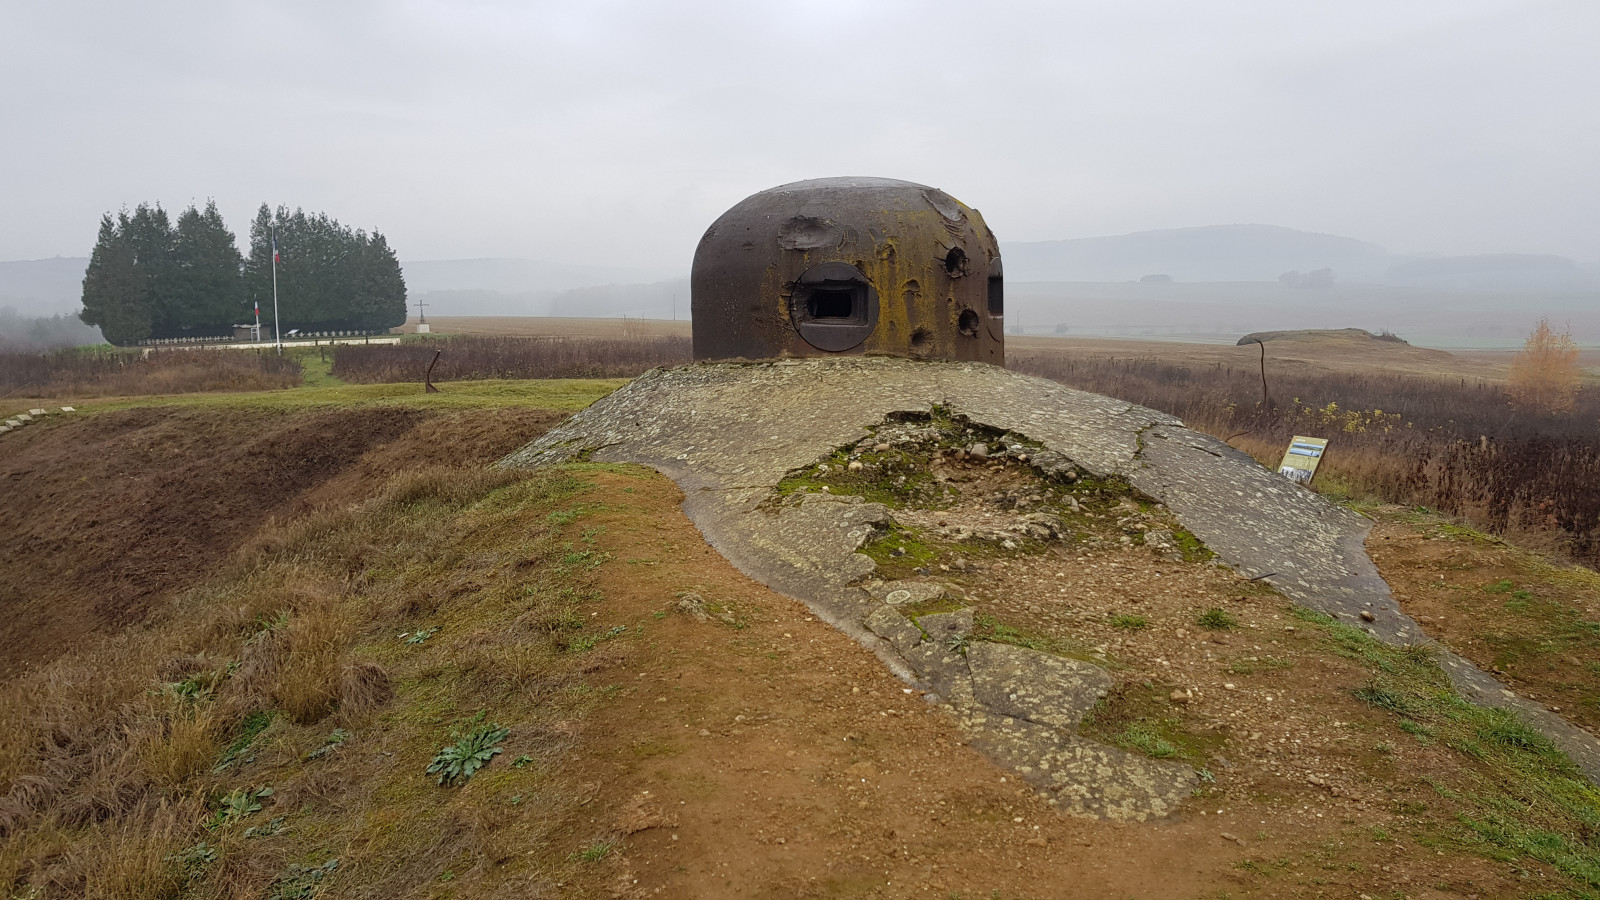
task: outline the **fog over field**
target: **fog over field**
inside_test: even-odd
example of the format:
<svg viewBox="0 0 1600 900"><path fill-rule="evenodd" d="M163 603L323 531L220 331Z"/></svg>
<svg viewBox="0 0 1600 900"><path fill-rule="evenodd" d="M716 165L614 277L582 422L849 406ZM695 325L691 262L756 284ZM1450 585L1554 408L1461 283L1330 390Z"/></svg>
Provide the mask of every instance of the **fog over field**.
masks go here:
<svg viewBox="0 0 1600 900"><path fill-rule="evenodd" d="M939 186L982 211L1003 242L1021 327L1197 330L1282 323L1291 309L1337 324L1519 334L1539 315L1570 321L1577 337L1600 340L1590 317L1599 281L1600 112L1591 91L1600 80L1600 7L1586 1L1426 0L1401 5L1362 0L1319 8L1252 1L1216 7L1159 0L1136 4L1022 3L982 9L954 2L754 6L722 2L573 4L213 4L155 9L74 1L11 6L0 39L0 84L11 141L0 243L0 304L24 316L70 313L101 214L154 201L174 212L212 197L240 239L261 202L326 212L351 226L382 230L404 263L411 293L444 314L572 314L687 316L687 266L705 226L745 195L784 182L841 174L886 175ZM1150 291L1087 287L1147 280ZM1333 279L1290 284L1324 268Z"/></svg>

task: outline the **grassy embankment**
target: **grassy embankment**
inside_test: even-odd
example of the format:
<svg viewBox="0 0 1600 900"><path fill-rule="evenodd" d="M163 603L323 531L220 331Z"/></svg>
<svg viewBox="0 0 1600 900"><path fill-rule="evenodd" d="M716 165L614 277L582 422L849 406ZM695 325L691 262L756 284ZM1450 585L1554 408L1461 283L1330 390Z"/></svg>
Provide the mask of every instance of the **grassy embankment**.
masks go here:
<svg viewBox="0 0 1600 900"><path fill-rule="evenodd" d="M492 865L498 878L545 884L579 879L587 863L567 832L580 792L562 778L562 762L583 716L603 694L585 678L602 643L636 637L588 627L585 611L603 604L588 575L602 560L580 525L592 474L617 477L601 466L531 474L438 466L395 476L365 504L324 509L262 528L215 578L182 592L141 624L15 679L4 692L0 746L0 885L29 897L307 896L324 879L380 896L452 879L468 889ZM511 729L492 743L504 753L491 770L443 787L426 771L436 755L497 723ZM580 394L578 385L525 384L516 401L545 403ZM338 385L292 391L312 404L338 403ZM501 403L512 388L500 385L469 402ZM256 402L239 395L210 402Z"/></svg>

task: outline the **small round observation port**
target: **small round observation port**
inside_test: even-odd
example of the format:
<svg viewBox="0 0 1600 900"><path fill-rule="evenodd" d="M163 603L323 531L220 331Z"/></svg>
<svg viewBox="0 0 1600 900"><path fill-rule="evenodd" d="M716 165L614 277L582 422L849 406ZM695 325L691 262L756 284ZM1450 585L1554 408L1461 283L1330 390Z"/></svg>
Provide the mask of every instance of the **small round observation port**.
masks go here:
<svg viewBox="0 0 1600 900"><path fill-rule="evenodd" d="M943 265L948 275L953 278L959 278L967 273L967 255L960 247L950 248L944 260Z"/></svg>
<svg viewBox="0 0 1600 900"><path fill-rule="evenodd" d="M964 309L959 315L957 324L960 333L969 337L974 337L978 335L980 324L980 318L976 312L970 309Z"/></svg>

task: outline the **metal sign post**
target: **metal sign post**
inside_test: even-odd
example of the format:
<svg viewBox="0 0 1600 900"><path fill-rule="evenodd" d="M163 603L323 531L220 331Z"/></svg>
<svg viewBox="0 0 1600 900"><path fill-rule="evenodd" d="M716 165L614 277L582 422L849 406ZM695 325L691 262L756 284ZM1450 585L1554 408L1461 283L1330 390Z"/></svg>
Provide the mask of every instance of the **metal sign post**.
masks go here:
<svg viewBox="0 0 1600 900"><path fill-rule="evenodd" d="M276 274L276 267L278 260L278 251L274 228L271 229L272 255L273 310L274 326L274 335L276 343L277 353L281 356L283 351L282 332L278 314L278 282Z"/></svg>

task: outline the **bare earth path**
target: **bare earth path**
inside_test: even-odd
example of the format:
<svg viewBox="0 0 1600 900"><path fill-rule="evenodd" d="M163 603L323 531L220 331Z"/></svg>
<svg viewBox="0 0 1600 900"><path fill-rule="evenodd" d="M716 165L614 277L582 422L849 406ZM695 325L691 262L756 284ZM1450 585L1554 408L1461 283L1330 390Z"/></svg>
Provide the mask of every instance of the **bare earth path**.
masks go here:
<svg viewBox="0 0 1600 900"><path fill-rule="evenodd" d="M1538 864L1506 865L1455 852L1445 855L1405 834L1423 824L1415 812L1440 801L1417 775L1448 779L1452 767L1440 749L1396 744L1392 757L1372 753L1371 744L1395 730L1379 712L1349 697L1364 672L1318 651L1313 642L1274 639L1268 649L1295 665L1235 679L1256 698L1277 698L1225 746L1234 768L1169 820L1121 824L1062 815L962 740L953 716L912 693L867 650L801 605L735 571L677 508L682 495L664 478L595 473L588 513L571 526L615 557L596 571L606 600L594 622L645 627L642 639L616 642L595 678L615 692L583 726L590 752L572 775L590 794L594 815L569 841L574 848L616 842L599 865L613 896L694 898L781 897L1147 898L1324 896L1517 897L1543 881ZM1140 651L1198 669L1212 667L1211 652L1252 660L1263 630L1195 643L1187 598L1160 599L1160 566L1128 556L1129 572L1078 584L1152 597L1139 607L1154 623ZM1017 604L1064 603L1026 592L1028 582L1054 579L1033 567L1009 576ZM1247 627L1293 621L1273 602L1238 612ZM735 624L683 612L680 594L694 592L708 610L729 612ZM1306 780L1312 772L1337 772L1334 791Z"/></svg>

